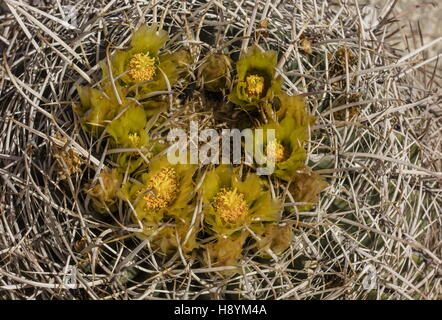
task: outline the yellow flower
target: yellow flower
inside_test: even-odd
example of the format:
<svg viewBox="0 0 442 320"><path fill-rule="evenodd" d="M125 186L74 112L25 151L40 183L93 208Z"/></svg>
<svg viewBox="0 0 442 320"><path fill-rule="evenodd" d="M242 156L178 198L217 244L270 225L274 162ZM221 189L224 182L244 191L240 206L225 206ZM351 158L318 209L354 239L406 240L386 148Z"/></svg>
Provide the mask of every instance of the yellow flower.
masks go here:
<svg viewBox="0 0 442 320"><path fill-rule="evenodd" d="M160 49L168 39L167 31L159 30L157 24L153 24L149 27L144 25L134 32L130 42L130 49L125 51L119 50L111 57L111 64L114 78L118 83L124 87L128 87L137 92L139 97L155 91L162 91L167 90L167 80L172 86L177 79L179 75L183 70L183 64L189 63L190 59L184 50L180 50L173 54L159 54ZM106 80L110 80L105 75Z"/></svg>
<svg viewBox="0 0 442 320"><path fill-rule="evenodd" d="M97 135L101 133L107 125L117 114L131 103L131 102L125 99L125 90L119 86L115 86L119 95L122 104L120 104L110 84L106 84L103 90L82 86L76 86L80 99L80 106L75 106L76 113L80 116L80 120L85 130Z"/></svg>
<svg viewBox="0 0 442 320"><path fill-rule="evenodd" d="M277 53L273 50L262 52L257 46L253 46L248 51L244 58L240 59L236 65L238 77L237 82L229 96L229 100L233 103L248 109L263 105L272 100L275 94L280 92L282 78L275 78L275 69L277 62Z"/></svg>
<svg viewBox="0 0 442 320"><path fill-rule="evenodd" d="M196 236L199 229L196 227L191 225L190 219L184 221L177 221L174 223L166 223L162 224L148 223L144 224L145 228L143 232L136 235L143 240L150 236L151 240L151 245L154 250L158 250L167 255L176 253L179 247L186 254L190 253L194 249L199 247Z"/></svg>
<svg viewBox="0 0 442 320"><path fill-rule="evenodd" d="M260 76L256 74L252 74L246 77L246 92L249 97L255 97L259 98L262 94L264 91L265 80L263 76Z"/></svg>
<svg viewBox="0 0 442 320"><path fill-rule="evenodd" d="M287 151L285 147L277 140L268 143L266 147L267 154L269 154L269 159L273 162L278 163L282 162L286 159L287 155Z"/></svg>
<svg viewBox="0 0 442 320"><path fill-rule="evenodd" d="M244 219L248 213L248 206L244 198L245 198L243 193L238 192L236 188L230 189L222 188L215 196L213 199L213 206L215 210L219 215L221 221L228 223L234 223L238 221L244 220Z"/></svg>
<svg viewBox="0 0 442 320"><path fill-rule="evenodd" d="M142 155L144 155L144 158L149 158L150 153L151 145L147 131L145 127L147 122L147 118L145 110L141 107L137 105L131 105L121 114L108 124L106 130L112 138L113 146L116 148L128 149L130 150L123 150L115 155L116 161L123 170L128 170L129 173L132 172L144 162Z"/></svg>
<svg viewBox="0 0 442 320"><path fill-rule="evenodd" d="M164 217L172 217L179 220L186 218L191 210L189 203L193 195L193 182L192 177L196 168L194 165L172 164L169 163L166 156L161 156L149 163L148 172L141 175L140 183L132 183L126 187L129 200L133 203L138 219L148 223L159 223Z"/></svg>
<svg viewBox="0 0 442 320"><path fill-rule="evenodd" d="M290 96L281 93L278 96L281 106L277 113L278 121L271 121L267 124L259 128L266 130L271 129L275 130L276 141L267 141L265 134L263 144L258 149L257 159L260 160L268 155L270 160L275 162L275 169L274 174L279 178L288 181L292 178L298 169L304 164L306 157L306 153L304 145L308 137L308 132L309 126L313 124L314 118L308 115L303 99L296 96ZM258 153L261 149L265 154ZM274 153L271 152L273 149Z"/></svg>
<svg viewBox="0 0 442 320"><path fill-rule="evenodd" d="M206 244L205 246L204 263L209 267L236 266L242 255L243 246L247 238L248 234L245 232L240 232L240 233L233 235L229 237L225 237L217 236L216 241ZM238 271L229 269L222 272L224 274L232 274Z"/></svg>
<svg viewBox="0 0 442 320"><path fill-rule="evenodd" d="M243 180L239 177L238 172L233 170L230 166L222 165L211 171L207 172L202 188L204 219L210 233L228 236L241 229L246 225L253 230L256 225L266 221L274 221L278 219L278 215L280 208L278 202L272 199L270 192L266 188L265 182L259 178L256 174L248 174Z"/></svg>
<svg viewBox="0 0 442 320"><path fill-rule="evenodd" d="M267 252L270 250L276 255L280 255L289 247L294 235L292 226L288 224L284 226L280 226L276 224L266 224L259 235L260 239L257 243L257 248L260 255L266 258L271 258L271 255Z"/></svg>
<svg viewBox="0 0 442 320"><path fill-rule="evenodd" d="M171 167L164 167L154 174L153 174L146 187L149 191L143 196L145 202L144 207L151 211L157 211L167 207L176 199L178 192L179 185L178 182L178 175L175 169Z"/></svg>
<svg viewBox="0 0 442 320"><path fill-rule="evenodd" d="M307 204L296 207L300 211L305 211L309 210L317 203L319 199L319 195L328 185L324 178L310 169L308 168L303 168L302 170L298 170L294 176L292 182L289 187L289 190L293 196L296 202L302 202Z"/></svg>
<svg viewBox="0 0 442 320"><path fill-rule="evenodd" d="M152 141L144 138L144 133L145 132L141 131L142 137L138 134L129 134L130 143L137 144L142 148L134 151L126 151L122 150L121 153L118 153L115 161L119 165L120 169L128 172L129 173L133 173L142 166L145 162L161 152L167 147L167 145L158 141Z"/></svg>
<svg viewBox="0 0 442 320"><path fill-rule="evenodd" d="M155 62L155 58L150 57L148 53L138 53L133 55L129 62L129 68L128 73L130 78L135 82L140 82L152 80L154 75L156 71Z"/></svg>
<svg viewBox="0 0 442 320"><path fill-rule="evenodd" d="M112 121L107 125L106 130L112 138L113 146L117 148L130 149L128 150L123 150L119 153L114 161L122 168L132 172L138 168L145 160L150 158L166 148L166 145L149 139L148 130L148 119L159 110L152 106L147 106L147 103L143 103L141 106L133 104L123 111ZM162 108L161 104L155 104L158 108Z"/></svg>
<svg viewBox="0 0 442 320"><path fill-rule="evenodd" d="M118 147L127 148L145 148L149 141L146 129L147 118L145 110L141 107L136 105L130 105L124 112L117 117L108 125L106 129Z"/></svg>
<svg viewBox="0 0 442 320"><path fill-rule="evenodd" d="M279 104L279 108L277 111L277 119L280 120L284 119L286 117L290 117L294 119L294 123L296 127L308 127L308 125L313 125L315 118L311 115L308 112L304 98L300 96L291 96L283 92L281 92L276 96L277 100L277 104Z"/></svg>
<svg viewBox="0 0 442 320"><path fill-rule="evenodd" d="M101 213L107 213L108 210L113 211L116 209L116 203L118 199L118 193L120 189L122 181L122 174L115 169L104 169L100 174L99 178L94 186L90 187L86 192L91 197L93 205L96 210Z"/></svg>

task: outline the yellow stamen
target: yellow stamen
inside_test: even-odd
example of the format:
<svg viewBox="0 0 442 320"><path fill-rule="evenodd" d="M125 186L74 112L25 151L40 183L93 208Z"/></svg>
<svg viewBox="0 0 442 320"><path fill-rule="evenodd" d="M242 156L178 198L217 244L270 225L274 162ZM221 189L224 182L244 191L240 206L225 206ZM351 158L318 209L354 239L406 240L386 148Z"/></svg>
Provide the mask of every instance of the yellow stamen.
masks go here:
<svg viewBox="0 0 442 320"><path fill-rule="evenodd" d="M285 148L279 141L275 140L268 143L267 148L267 154L269 158L269 160L274 162L277 163L281 162L285 160Z"/></svg>
<svg viewBox="0 0 442 320"><path fill-rule="evenodd" d="M247 86L246 87L246 91L249 96L253 96L258 97L263 93L264 89L264 83L265 85L264 77L257 75L253 75L253 74L246 77L246 82Z"/></svg>
<svg viewBox="0 0 442 320"><path fill-rule="evenodd" d="M145 81L152 80L156 70L155 65L155 58L149 56L149 53L143 54L145 53L136 53L131 59L129 63L129 69L128 74L131 79L136 82L141 82Z"/></svg>
<svg viewBox="0 0 442 320"><path fill-rule="evenodd" d="M132 134L129 134L128 137L132 144L136 146L140 143L140 139L141 139L139 135L136 133Z"/></svg>
<svg viewBox="0 0 442 320"><path fill-rule="evenodd" d="M235 223L245 217L248 212L248 206L244 198L244 194L239 192L235 189L231 190L223 188L214 196L214 207L217 213L220 217L223 222Z"/></svg>
<svg viewBox="0 0 442 320"><path fill-rule="evenodd" d="M175 169L170 167L166 167L161 169L160 171L152 176L147 186L146 194L142 197L145 201L144 210L147 211L157 211L164 208L168 207L175 200L177 196L179 184L178 179L178 175Z"/></svg>

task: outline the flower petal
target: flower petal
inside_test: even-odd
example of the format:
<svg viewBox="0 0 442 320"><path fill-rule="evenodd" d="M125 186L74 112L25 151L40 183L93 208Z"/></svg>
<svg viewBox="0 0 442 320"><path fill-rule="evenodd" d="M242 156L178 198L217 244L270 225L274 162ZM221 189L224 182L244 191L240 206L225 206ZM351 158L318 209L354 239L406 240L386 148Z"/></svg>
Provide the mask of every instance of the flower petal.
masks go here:
<svg viewBox="0 0 442 320"><path fill-rule="evenodd" d="M150 26L142 25L139 29L135 31L133 35L130 43L133 49L139 52L148 52L155 56L158 55L159 50L165 43L168 39L168 33L164 30L158 30L158 25L155 23Z"/></svg>

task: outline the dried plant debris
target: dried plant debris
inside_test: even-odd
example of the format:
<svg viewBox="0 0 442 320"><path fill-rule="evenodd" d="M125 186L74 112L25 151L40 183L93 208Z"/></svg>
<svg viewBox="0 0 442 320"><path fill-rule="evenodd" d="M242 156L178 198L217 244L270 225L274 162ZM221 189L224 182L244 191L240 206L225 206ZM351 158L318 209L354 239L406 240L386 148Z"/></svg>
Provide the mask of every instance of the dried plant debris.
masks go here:
<svg viewBox="0 0 442 320"><path fill-rule="evenodd" d="M56 160L56 171L60 178L60 179L64 180L73 175L81 171L81 166L83 162L81 158L75 150L69 146L68 138L64 137L59 133L58 133L53 137L65 144L61 148L58 144L52 148L51 152L53 156Z"/></svg>
<svg viewBox="0 0 442 320"><path fill-rule="evenodd" d="M93 1L32 2L5 0L1 8L0 43L1 166L0 227L0 297L7 299L228 299L442 299L442 264L441 171L442 155L440 75L436 58L426 56L432 42L413 47L401 44L404 28L391 15L390 2L378 10L378 22L364 23L375 8L356 2L318 1L254 1L177 1L141 2L113 1L104 7ZM167 137L171 131L198 132L200 140L184 151L185 159L192 159L192 148L203 148L210 130L249 129L275 130L275 140L265 139L255 146L261 151L249 162L245 154L234 163L204 164L198 161L172 164L168 157L172 143ZM272 174L260 175L258 163L274 162ZM224 149L219 145L210 156L220 155Z"/></svg>

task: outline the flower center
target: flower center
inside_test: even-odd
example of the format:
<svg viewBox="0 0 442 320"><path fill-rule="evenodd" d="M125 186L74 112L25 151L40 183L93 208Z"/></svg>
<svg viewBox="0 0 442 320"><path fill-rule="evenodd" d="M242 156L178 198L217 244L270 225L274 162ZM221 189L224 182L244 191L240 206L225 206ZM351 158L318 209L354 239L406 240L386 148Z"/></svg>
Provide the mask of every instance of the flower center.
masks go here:
<svg viewBox="0 0 442 320"><path fill-rule="evenodd" d="M149 53L143 54L145 53L136 53L131 59L129 63L129 69L128 73L130 77L133 81L140 82L152 80L156 70L155 65L155 58L149 56Z"/></svg>
<svg viewBox="0 0 442 320"><path fill-rule="evenodd" d="M216 211L219 215L222 221L225 222L234 223L243 218L248 212L248 207L246 202L244 199L244 194L239 192L235 189L231 190L231 189L222 188L221 191L216 194L214 198L214 207Z"/></svg>
<svg viewBox="0 0 442 320"><path fill-rule="evenodd" d="M265 85L264 77L257 75L252 74L246 77L246 91L249 96L259 97L263 92L264 90L264 83Z"/></svg>
<svg viewBox="0 0 442 320"><path fill-rule="evenodd" d="M178 181L178 175L176 171L170 167L162 168L159 172L152 176L147 186L147 192L143 197L145 201L144 210L147 211L157 211L161 209L165 208L171 204L176 198L179 184Z"/></svg>
<svg viewBox="0 0 442 320"><path fill-rule="evenodd" d="M277 163L281 162L285 160L285 149L283 145L278 141L277 140L273 140L267 144L267 154L270 161Z"/></svg>
<svg viewBox="0 0 442 320"><path fill-rule="evenodd" d="M140 141L140 136L136 133L132 133L134 134L130 134L129 133L128 138L133 145L135 146L139 145Z"/></svg>

